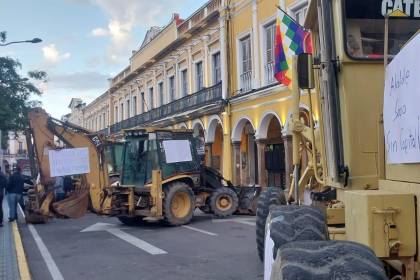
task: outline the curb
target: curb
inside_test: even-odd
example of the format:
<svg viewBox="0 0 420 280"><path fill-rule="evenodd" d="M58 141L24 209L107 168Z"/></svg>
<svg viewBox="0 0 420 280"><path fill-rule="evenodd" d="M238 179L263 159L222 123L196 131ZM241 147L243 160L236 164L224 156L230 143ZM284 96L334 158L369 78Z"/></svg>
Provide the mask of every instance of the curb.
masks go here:
<svg viewBox="0 0 420 280"><path fill-rule="evenodd" d="M17 223L16 221L12 223L12 229L15 243L15 247L18 266L20 278L22 280L30 280L32 279L29 271L29 268L25 252L24 250L22 241L18 227Z"/></svg>

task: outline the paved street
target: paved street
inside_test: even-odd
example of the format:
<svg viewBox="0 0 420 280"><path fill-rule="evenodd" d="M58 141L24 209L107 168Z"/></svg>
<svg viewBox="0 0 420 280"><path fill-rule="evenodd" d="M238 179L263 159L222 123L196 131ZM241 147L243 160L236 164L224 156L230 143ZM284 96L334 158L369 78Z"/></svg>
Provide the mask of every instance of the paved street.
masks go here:
<svg viewBox="0 0 420 280"><path fill-rule="evenodd" d="M263 279L263 267L257 256L255 246L255 217L243 216L238 216L225 220L214 220L212 216L198 214L188 226L178 227L168 227L157 224L141 227L128 227L123 225L115 218L99 217L93 214L89 214L79 220L60 220L56 219L45 225L21 225L22 236L31 272L34 280L61 279L196 279ZM49 263L48 268L45 259Z"/></svg>

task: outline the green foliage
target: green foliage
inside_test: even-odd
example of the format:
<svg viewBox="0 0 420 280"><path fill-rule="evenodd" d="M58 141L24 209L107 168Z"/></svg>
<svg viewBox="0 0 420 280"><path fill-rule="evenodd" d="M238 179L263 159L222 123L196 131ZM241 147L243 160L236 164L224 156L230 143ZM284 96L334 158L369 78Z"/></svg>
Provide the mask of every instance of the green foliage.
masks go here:
<svg viewBox="0 0 420 280"><path fill-rule="evenodd" d="M27 113L29 108L39 106L39 102L34 101L30 99L32 95L40 95L43 93L31 82L35 79L46 83L47 75L44 71L34 71L28 72L27 76L21 76L17 71L23 67L18 61L8 57L0 57L0 129L3 131L22 131L27 125ZM6 38L6 32L0 32L0 41L4 42Z"/></svg>

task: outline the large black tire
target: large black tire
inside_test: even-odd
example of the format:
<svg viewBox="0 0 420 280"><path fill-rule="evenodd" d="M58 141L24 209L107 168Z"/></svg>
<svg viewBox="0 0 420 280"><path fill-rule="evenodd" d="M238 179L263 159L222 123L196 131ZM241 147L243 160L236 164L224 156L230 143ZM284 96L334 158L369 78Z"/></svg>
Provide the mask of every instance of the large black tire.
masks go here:
<svg viewBox="0 0 420 280"><path fill-rule="evenodd" d="M260 194L257 205L256 216L256 238L258 255L261 261L265 260L264 259L265 230L266 220L269 213L271 207L275 205L286 205L286 199L283 190L279 188L273 187L268 188L264 188Z"/></svg>
<svg viewBox="0 0 420 280"><path fill-rule="evenodd" d="M123 216L119 216L118 219L120 222L127 226L139 226L144 225L148 223L147 221L143 220L143 217L137 216L133 217Z"/></svg>
<svg viewBox="0 0 420 280"><path fill-rule="evenodd" d="M227 217L232 215L233 213L237 211L238 207L238 197L235 191L227 187L221 187L214 190L210 197L210 210L216 217L221 218Z"/></svg>
<svg viewBox="0 0 420 280"><path fill-rule="evenodd" d="M168 185L164 186L164 192L165 194L163 203L163 207L164 221L168 224L173 226L177 226L186 224L190 222L193 216L193 212L195 208L195 199L194 194L190 186L185 183L181 182L175 182Z"/></svg>
<svg viewBox="0 0 420 280"><path fill-rule="evenodd" d="M271 280L284 279L290 280L297 279L336 280L357 280L361 279L366 280L383 280L387 279L382 262L377 258L372 250L364 245L348 241L300 241L296 242L291 242L281 247L272 269Z"/></svg>
<svg viewBox="0 0 420 280"><path fill-rule="evenodd" d="M288 205L286 206L277 206L272 208L270 212L269 221L271 225L270 228L270 236L274 243L273 256L274 260L276 258L277 250L282 246L290 242L297 241L323 241L328 240L328 231L325 214L319 209L311 206L297 205Z"/></svg>

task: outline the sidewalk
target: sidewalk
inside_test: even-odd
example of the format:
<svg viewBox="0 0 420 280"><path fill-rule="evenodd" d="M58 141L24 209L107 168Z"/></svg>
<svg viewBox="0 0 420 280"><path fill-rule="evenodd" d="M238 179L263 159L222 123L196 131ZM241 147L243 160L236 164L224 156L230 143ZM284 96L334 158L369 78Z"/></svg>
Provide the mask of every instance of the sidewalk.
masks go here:
<svg viewBox="0 0 420 280"><path fill-rule="evenodd" d="M18 222L9 223L7 220L8 214L8 207L6 197L3 202L3 208L4 216L3 227L0 227L0 280L27 280L31 279L30 276L26 259L23 249L22 243L20 235L18 228Z"/></svg>

